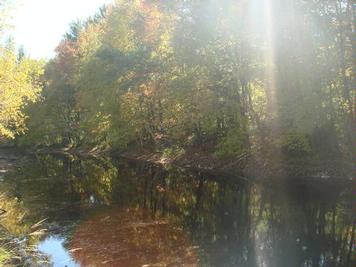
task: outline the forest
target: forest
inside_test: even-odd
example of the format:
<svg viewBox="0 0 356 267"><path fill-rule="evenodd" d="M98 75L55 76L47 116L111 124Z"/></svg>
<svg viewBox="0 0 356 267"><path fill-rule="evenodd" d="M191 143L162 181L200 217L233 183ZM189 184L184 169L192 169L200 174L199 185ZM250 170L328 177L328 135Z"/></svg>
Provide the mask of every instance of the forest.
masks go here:
<svg viewBox="0 0 356 267"><path fill-rule="evenodd" d="M0 0L0 266L63 266L63 259L55 258L60 248L68 266L137 266L300 267L356 267L355 171L356 161L356 0L116 0L102 7L91 17L73 21L57 46L53 58L36 59L12 39L12 13L17 4L14 0Z"/></svg>
<svg viewBox="0 0 356 267"><path fill-rule="evenodd" d="M0 137L3 143L11 141L21 148L38 150L64 148L74 150L80 148L89 151L151 151L161 153L167 157L183 157L190 154L207 156L209 160L240 161L248 158L260 166L303 166L312 165L322 169L329 167L350 170L354 160L356 116L355 109L356 73L356 3L351 0L306 1L300 0L208 0L144 0L119 0L111 5L103 6L95 15L83 21L74 21L58 46L55 57L47 62L30 59L23 50L17 51L11 40L0 48ZM7 1L1 1L1 33L6 32Z"/></svg>

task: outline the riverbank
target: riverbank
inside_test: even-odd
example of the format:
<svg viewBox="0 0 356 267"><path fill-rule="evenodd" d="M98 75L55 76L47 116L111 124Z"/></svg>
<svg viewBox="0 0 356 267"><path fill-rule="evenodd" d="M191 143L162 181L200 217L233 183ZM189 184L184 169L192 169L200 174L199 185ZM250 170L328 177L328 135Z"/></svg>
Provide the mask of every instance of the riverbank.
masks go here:
<svg viewBox="0 0 356 267"><path fill-rule="evenodd" d="M37 251L36 247L31 245L31 240L33 236L37 236L43 230L40 230L41 224L30 227L23 226L22 219L26 213L18 199L0 193L0 266L33 266L38 263L42 266L48 266L46 257ZM25 157L22 152L12 147L0 147L0 187L4 176L19 165Z"/></svg>
<svg viewBox="0 0 356 267"><path fill-rule="evenodd" d="M248 179L247 175L248 161L249 156L246 154L234 159L227 160L217 158L213 155L205 154L198 151L181 152L172 150L166 151L158 151L154 152L147 150L140 151L133 151L120 153L116 152L112 152L111 155L127 159L165 166L172 165L189 170L197 171L217 176L219 175L233 177L243 179Z"/></svg>
<svg viewBox="0 0 356 267"><path fill-rule="evenodd" d="M202 153L198 151L191 151L176 155L168 155L163 152L141 151L131 151L133 152L115 153L110 154L118 157L122 157L127 159L161 165L172 165L183 168L201 172L216 176L220 176L248 180L272 180L276 179L305 180L317 180L330 183L335 182L343 182L351 184L353 179L352 172L352 167L351 163L339 161L289 162L282 159L278 160L272 159L263 159L255 155L244 154L238 157L231 159L220 159L212 155Z"/></svg>
<svg viewBox="0 0 356 267"><path fill-rule="evenodd" d="M333 181L350 181L354 179L352 163L345 159L333 160L302 159L298 160L292 160L283 158L278 158L274 155L266 156L245 153L235 157L221 158L208 151L196 149L191 149L185 150L181 148L174 147L171 147L159 150L153 148L143 149L135 149L123 151L113 150L109 148L105 149L91 148L79 148L45 149L33 153L44 153L76 155L83 157L99 157L103 156L120 157L125 159L165 166L170 165L190 170L206 173L210 175L231 177L248 180L271 179L279 178L298 179L319 179Z"/></svg>
<svg viewBox="0 0 356 267"><path fill-rule="evenodd" d="M30 243L30 235L23 235L19 236L10 234L3 229L0 229L0 266L22 266L26 267L37 266L50 266L48 258L46 255L44 255L38 251L36 246L32 246Z"/></svg>

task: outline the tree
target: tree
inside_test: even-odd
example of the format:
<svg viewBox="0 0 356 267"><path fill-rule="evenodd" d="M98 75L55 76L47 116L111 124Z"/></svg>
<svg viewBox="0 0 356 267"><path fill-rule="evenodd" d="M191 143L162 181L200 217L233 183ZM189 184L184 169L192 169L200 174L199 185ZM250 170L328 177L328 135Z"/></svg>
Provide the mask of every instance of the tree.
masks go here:
<svg viewBox="0 0 356 267"><path fill-rule="evenodd" d="M33 138L34 143L46 140L46 145L56 144L121 149L144 147L161 150L171 146L181 146L188 149L199 148L210 154L229 159L238 159L250 153L262 160L263 165L288 162L305 166L312 162L348 160L353 155L354 133L354 104L355 76L352 71L355 65L354 20L355 5L348 0L312 1L289 1L271 0L266 2L269 6L261 6L257 0L236 2L232 0L190 1L140 1L121 0L104 8L95 16L83 22L75 22L58 47L56 56L47 66L47 86L43 94L44 100L29 112L35 114L42 110L43 119L34 114L28 121L34 127L29 133L49 138Z"/></svg>
<svg viewBox="0 0 356 267"><path fill-rule="evenodd" d="M43 72L42 68L43 63L32 60L28 58L22 58L19 62L11 44L6 47L0 47L0 130L0 135L1 139L8 138L13 139L18 134L24 133L26 129L25 122L26 116L22 109L29 103L34 103L39 99L41 90L41 83L40 78Z"/></svg>

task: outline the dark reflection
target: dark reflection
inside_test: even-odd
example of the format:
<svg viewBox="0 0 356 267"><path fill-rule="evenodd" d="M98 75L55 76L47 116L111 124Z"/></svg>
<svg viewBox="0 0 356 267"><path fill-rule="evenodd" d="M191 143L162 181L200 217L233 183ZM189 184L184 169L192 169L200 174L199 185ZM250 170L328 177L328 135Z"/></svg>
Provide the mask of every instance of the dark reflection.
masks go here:
<svg viewBox="0 0 356 267"><path fill-rule="evenodd" d="M252 183L227 177L213 177L200 173L194 173L175 168L163 168L156 166L116 160L91 158L82 160L74 157L57 157L45 155L6 175L1 187L21 199L33 218L38 219L49 217L49 221L57 226L56 232L60 232L67 239L66 246L68 250L77 249L72 254L75 259L83 265L98 266L105 261L110 266L143 266L146 259L151 264L161 263L162 266L179 266L179 262L197 266L280 267L291 266L351 267L356 265L354 242L355 225L353 211L353 198L351 186L348 182L339 182L314 179L286 181L274 180ZM144 225L143 229L132 227L132 225ZM130 249L139 253L129 253ZM151 242L146 241L145 237L149 237ZM75 225L68 230L68 225ZM159 249L163 243L164 250ZM116 265L109 264L116 261Z"/></svg>

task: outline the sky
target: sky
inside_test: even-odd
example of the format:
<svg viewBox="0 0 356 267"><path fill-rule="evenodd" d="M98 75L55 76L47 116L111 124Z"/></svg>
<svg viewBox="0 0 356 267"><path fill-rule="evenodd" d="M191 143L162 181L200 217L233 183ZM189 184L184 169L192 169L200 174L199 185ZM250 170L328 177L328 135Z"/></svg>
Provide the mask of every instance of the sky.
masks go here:
<svg viewBox="0 0 356 267"><path fill-rule="evenodd" d="M38 59L42 58L49 59L54 56L54 50L62 38L69 28L70 23L78 19L84 19L96 13L102 5L107 4L112 2L112 0L18 0L18 4L13 12L12 21L13 28L12 35L17 45L24 47L26 54Z"/></svg>

